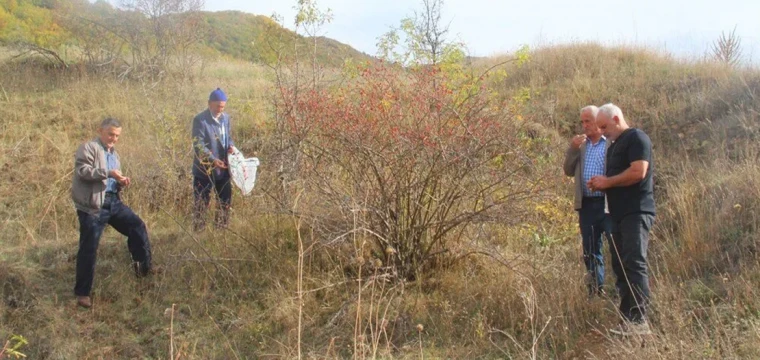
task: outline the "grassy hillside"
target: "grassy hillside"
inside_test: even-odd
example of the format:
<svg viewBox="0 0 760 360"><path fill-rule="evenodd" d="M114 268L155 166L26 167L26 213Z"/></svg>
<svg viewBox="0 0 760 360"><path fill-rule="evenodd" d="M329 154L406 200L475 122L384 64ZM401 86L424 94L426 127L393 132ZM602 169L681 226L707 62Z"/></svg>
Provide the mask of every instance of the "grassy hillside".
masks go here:
<svg viewBox="0 0 760 360"><path fill-rule="evenodd" d="M181 42L201 43L193 51L200 54L216 53L232 58L264 64L274 63L278 58L292 61L296 56L302 61L312 59L315 39L299 35L275 22L269 17L236 11L204 12L187 16L188 25L183 25L177 16L165 16L161 25L152 24L147 17L113 6L110 2L77 0L60 2L48 1L13 0L0 3L0 44L14 47L20 52L32 49L41 54L55 54L70 63L94 60L77 58L82 52L100 61L103 53L112 52L126 58L131 55L125 50L131 46L138 46L140 51L156 51L152 46L158 43L173 43L167 39L156 39L151 37L153 28L168 28L173 29L160 37L182 37ZM347 58L360 62L374 59L369 55L362 53L347 45L326 37L318 37L316 58L321 65L329 67L341 67ZM182 45L186 50L190 48L187 43Z"/></svg>
<svg viewBox="0 0 760 360"><path fill-rule="evenodd" d="M304 59L310 59L313 54L314 44L314 39L301 36L281 26L266 16L249 14L237 11L204 12L205 20L210 27L210 32L204 44L222 53L238 59L254 61L260 63L269 63L275 61L277 56L275 49L281 48L286 54L292 57L293 48L298 46L299 58ZM326 37L317 37L317 57L319 63L329 67L342 66L346 58L357 61L366 61L373 58L368 55L360 52L347 45Z"/></svg>
<svg viewBox="0 0 760 360"><path fill-rule="evenodd" d="M382 267L371 267L349 240L323 236L331 225L340 215L305 191L299 199L310 207L291 214L276 201L284 186L273 161L278 155L270 97L274 88L267 67L229 59L211 66L202 78L191 84L121 82L80 72L62 72L18 62L0 63L0 168L0 219L4 233L0 239L0 341L18 333L30 341L22 350L30 359L169 358L171 353L181 359L294 358L300 355L310 358L490 358L715 359L760 357L760 310L758 244L760 189L757 143L760 76L755 69L731 69L713 64L681 62L645 49L607 48L588 43L534 50L527 65L507 67L507 76L490 84L525 122L520 139L531 150L525 175L541 186L532 198L514 205L524 211L487 220L465 231L465 241L454 250L488 249L487 254L474 255L411 282L388 282ZM651 278L654 301L651 319L656 336L644 342L609 337L605 329L617 323L615 295L589 300L585 294L576 214L572 211L572 180L561 175L562 155L581 107L610 101L619 104L631 122L649 133L654 141L658 214L650 247ZM72 293L78 232L69 194L73 153L79 143L92 137L97 122L107 114L122 119L125 129L118 147L126 170L136 184L125 193L125 201L148 223L156 262L165 268L162 274L139 282L129 273L125 238L108 229L101 240L94 292L95 307L90 311L76 309ZM263 164L253 197L234 196L232 225L226 232L190 233L190 119L204 108L208 92L219 85L227 90L237 146L246 154L257 153ZM492 58L475 61L474 71L504 59ZM309 249L299 263L299 243ZM611 274L607 275L608 294L613 294ZM308 217L309 212L334 216Z"/></svg>
<svg viewBox="0 0 760 360"><path fill-rule="evenodd" d="M757 69L736 69L715 63L679 61L657 52L642 48L605 48L595 44L553 46L535 51L529 65L513 71L501 86L502 89L529 89L531 98L528 112L545 118L548 125L567 135L575 130L576 122L565 116L584 104L602 104L608 102L619 104L634 123L650 132L656 145L667 146L666 151L679 151L679 155L700 155L713 156L725 149L738 150L753 142L757 134L758 115L752 110L757 106L754 91L759 87Z"/></svg>

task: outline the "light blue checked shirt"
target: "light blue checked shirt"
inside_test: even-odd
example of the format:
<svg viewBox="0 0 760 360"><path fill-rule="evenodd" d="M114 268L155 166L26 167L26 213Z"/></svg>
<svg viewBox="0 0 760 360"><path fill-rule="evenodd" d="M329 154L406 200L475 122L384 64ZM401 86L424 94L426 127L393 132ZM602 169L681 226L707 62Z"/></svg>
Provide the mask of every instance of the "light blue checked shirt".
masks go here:
<svg viewBox="0 0 760 360"><path fill-rule="evenodd" d="M117 169L116 166L116 157L113 153L113 149L110 151L104 147L104 149L106 156L107 170L109 174L111 170ZM118 191L118 185L117 180L109 176L107 180L106 192L110 192L117 193Z"/></svg>
<svg viewBox="0 0 760 360"><path fill-rule="evenodd" d="M604 193L600 191L591 192L585 184L593 177L596 176L605 175L605 167L604 169L606 153L606 139L603 135L596 144L593 144L590 139L586 139L586 147L584 163L584 167L582 170L582 177L584 185L583 187L582 185L584 197L600 197L604 196Z"/></svg>

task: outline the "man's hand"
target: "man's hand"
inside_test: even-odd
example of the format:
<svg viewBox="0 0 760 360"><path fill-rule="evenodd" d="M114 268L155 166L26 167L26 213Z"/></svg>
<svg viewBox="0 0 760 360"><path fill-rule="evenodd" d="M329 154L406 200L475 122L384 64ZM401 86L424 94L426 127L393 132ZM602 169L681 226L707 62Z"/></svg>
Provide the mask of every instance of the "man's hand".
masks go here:
<svg viewBox="0 0 760 360"><path fill-rule="evenodd" d="M605 190L609 188L609 178L605 176L594 176L588 181L587 186L591 191L601 191Z"/></svg>
<svg viewBox="0 0 760 360"><path fill-rule="evenodd" d="M215 159L213 162L213 166L216 168L223 169L227 169L227 168L226 164L222 161L218 159Z"/></svg>
<svg viewBox="0 0 760 360"><path fill-rule="evenodd" d="M131 183L131 179L127 177L123 176L123 174L118 170L114 169L109 171L109 177L114 178L122 187L126 187L130 185Z"/></svg>
<svg viewBox="0 0 760 360"><path fill-rule="evenodd" d="M117 180L122 187L127 187L131 185L131 179L127 177L123 177L122 175L121 179L117 179Z"/></svg>
<svg viewBox="0 0 760 360"><path fill-rule="evenodd" d="M581 145L586 141L587 137L585 134L580 134L582 135L577 135L572 138L571 141L571 146L576 149L580 149Z"/></svg>

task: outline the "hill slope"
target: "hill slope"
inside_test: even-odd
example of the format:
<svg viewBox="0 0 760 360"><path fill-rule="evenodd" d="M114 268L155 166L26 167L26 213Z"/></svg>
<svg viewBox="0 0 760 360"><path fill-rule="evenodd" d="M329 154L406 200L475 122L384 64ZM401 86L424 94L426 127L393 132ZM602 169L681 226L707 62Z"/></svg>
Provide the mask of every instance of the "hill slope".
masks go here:
<svg viewBox="0 0 760 360"><path fill-rule="evenodd" d="M19 333L30 341L22 350L32 359L137 358L227 359L242 358L347 358L501 358L698 359L760 358L760 297L757 290L760 268L760 174L758 141L760 74L755 70L740 70L708 64L683 63L639 49L609 48L588 44L535 50L528 64L510 69L493 84L519 115L536 124L537 131L521 140L535 146L530 165L555 171L541 180L542 193L515 226L485 223L470 234L475 246L497 246L486 256L472 255L417 282L392 284L362 269L361 241L319 237L319 227L333 225L303 222L295 215L278 211L276 193L283 185L273 161L278 137L272 136L265 67L226 59L193 84L160 83L148 95L140 83L36 69L26 64L0 63L0 100L15 106L0 107L0 177L0 245L0 343ZM617 102L632 122L651 134L655 147L658 214L649 251L654 304L651 319L656 335L644 342L609 337L605 329L617 323L615 296L589 300L584 290L577 217L572 208L571 179L561 175L562 156L582 105ZM75 309L72 292L79 227L69 197L73 150L92 135L93 125L105 115L116 116L126 125L118 148L134 185L124 193L125 201L144 219L151 232L155 262L165 269L159 276L138 280L131 275L124 236L107 229L101 242L96 273L95 308L90 311ZM185 174L191 163L189 121L204 105L207 92L221 81L233 96L229 106L236 144L246 155L258 151L263 164L253 197L235 195L232 223L228 231L189 233L192 198L191 180ZM322 211L322 206L302 209L304 214ZM607 278L608 294L614 293L613 279ZM299 255L301 240L309 251Z"/></svg>
<svg viewBox="0 0 760 360"><path fill-rule="evenodd" d="M284 28L267 16L257 15L236 11L222 11L220 12L205 12L204 16L210 28L210 34L204 42L208 46L222 53L236 58L263 63L274 61L277 55L274 48L279 48L291 57L295 44L298 48L300 58L310 58L314 44L314 39L299 35L288 29ZM347 58L361 61L371 60L372 57L338 41L325 37L317 37L317 59L320 64L327 66L341 66Z"/></svg>
<svg viewBox="0 0 760 360"><path fill-rule="evenodd" d="M80 0L65 2L40 2L25 0L0 3L0 45L12 45L23 50L34 49L47 49L55 53L79 53L70 49L90 49L97 48L97 52L116 52L125 57L124 50L137 44L153 51L148 44L156 42L151 33L152 27L175 26L176 14L165 15L165 23L160 26L154 24L146 17L121 8L116 8L106 1L91 2ZM293 59L293 52L297 51L299 60L311 59L315 39L302 36L282 26L268 17L236 11L217 12L200 12L201 22L197 25L195 16L191 16L193 24L186 28L179 26L168 32L171 36L181 36L185 40L197 41L192 36L182 32L186 30L201 35L201 43L221 54L242 60L263 63L273 62L277 59ZM350 46L326 37L317 37L317 62L328 67L342 66L347 58L361 61L372 60L371 56L358 51ZM76 62L81 59L69 58L68 62ZM131 37L143 38L138 41ZM205 52L202 46L199 50Z"/></svg>

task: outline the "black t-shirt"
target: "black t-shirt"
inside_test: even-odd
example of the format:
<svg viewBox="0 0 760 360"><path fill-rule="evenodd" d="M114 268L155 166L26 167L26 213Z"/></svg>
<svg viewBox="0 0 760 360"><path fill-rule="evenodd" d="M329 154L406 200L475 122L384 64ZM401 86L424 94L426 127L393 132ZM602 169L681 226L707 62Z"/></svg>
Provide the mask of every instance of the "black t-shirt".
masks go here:
<svg viewBox="0 0 760 360"><path fill-rule="evenodd" d="M643 160L649 163L646 175L643 180L630 186L609 188L606 192L610 214L614 219L621 219L627 215L635 213L646 213L655 214L655 209L653 189L653 177L654 165L652 159L652 146L650 138L641 130L633 128L629 128L622 133L610 146L607 151L606 175L609 177L617 175L628 169L633 162Z"/></svg>

